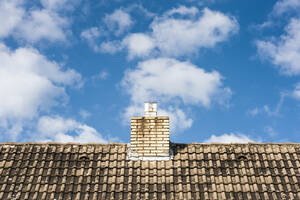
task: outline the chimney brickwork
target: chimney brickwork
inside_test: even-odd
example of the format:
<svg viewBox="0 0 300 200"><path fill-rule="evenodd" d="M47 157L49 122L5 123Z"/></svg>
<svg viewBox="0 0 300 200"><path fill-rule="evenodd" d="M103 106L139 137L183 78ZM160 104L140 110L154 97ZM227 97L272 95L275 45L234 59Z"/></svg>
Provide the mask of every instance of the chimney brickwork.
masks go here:
<svg viewBox="0 0 300 200"><path fill-rule="evenodd" d="M131 143L130 147L131 149L131 153L138 157L168 157L170 154L170 146L169 139L170 141L169 132L169 117L159 116L148 116L144 117L133 117L131 120Z"/></svg>

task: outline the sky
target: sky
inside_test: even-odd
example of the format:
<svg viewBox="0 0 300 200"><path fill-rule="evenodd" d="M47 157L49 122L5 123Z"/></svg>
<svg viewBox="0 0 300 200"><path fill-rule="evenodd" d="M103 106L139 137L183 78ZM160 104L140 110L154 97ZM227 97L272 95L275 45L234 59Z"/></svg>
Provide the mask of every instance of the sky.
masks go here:
<svg viewBox="0 0 300 200"><path fill-rule="evenodd" d="M170 116L170 127L171 141L179 143L244 142L282 143L300 142L300 0L249 0L245 1L233 0L174 0L170 1L92 0L0 0L0 142L76 142L85 143L130 142L130 117L143 115L144 102L154 101L158 103L158 116Z"/></svg>

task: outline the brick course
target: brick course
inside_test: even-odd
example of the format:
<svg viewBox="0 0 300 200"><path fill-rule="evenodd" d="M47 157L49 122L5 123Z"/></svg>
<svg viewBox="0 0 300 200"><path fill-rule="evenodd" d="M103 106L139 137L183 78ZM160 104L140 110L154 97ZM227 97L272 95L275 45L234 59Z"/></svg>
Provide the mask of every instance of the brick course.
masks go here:
<svg viewBox="0 0 300 200"><path fill-rule="evenodd" d="M135 154L136 156L141 157L152 157L169 156L170 152L169 143L169 117L161 116L151 117L133 117L131 120L131 152Z"/></svg>

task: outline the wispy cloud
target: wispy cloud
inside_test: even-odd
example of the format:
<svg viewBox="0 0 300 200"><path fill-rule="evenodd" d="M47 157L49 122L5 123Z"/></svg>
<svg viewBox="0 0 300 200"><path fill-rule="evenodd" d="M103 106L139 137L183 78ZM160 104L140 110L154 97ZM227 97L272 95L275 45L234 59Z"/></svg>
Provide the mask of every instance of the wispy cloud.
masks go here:
<svg viewBox="0 0 300 200"><path fill-rule="evenodd" d="M248 111L248 115L249 114L252 116L257 116L258 114L262 114L264 113L270 116L280 116L280 111L285 99L288 95L287 93L281 93L279 102L277 104L273 110L271 109L269 105L265 105L260 108L257 107Z"/></svg>
<svg viewBox="0 0 300 200"><path fill-rule="evenodd" d="M106 71L103 71L99 72L99 73L92 76L92 80L105 80L109 77L109 73Z"/></svg>
<svg viewBox="0 0 300 200"><path fill-rule="evenodd" d="M292 94L292 97L298 100L300 100L300 82L298 83L297 84L294 90L293 89L291 96Z"/></svg>
<svg viewBox="0 0 300 200"><path fill-rule="evenodd" d="M271 126L266 126L265 125L264 130L270 137L274 137L278 135L277 131L275 131L275 129Z"/></svg>
<svg viewBox="0 0 300 200"><path fill-rule="evenodd" d="M89 118L91 115L91 113L86 110L82 109L80 109L79 113L82 118L85 119Z"/></svg>
<svg viewBox="0 0 300 200"><path fill-rule="evenodd" d="M255 116L259 114L260 113L260 109L256 107L256 108L249 110L250 111L246 112L252 116Z"/></svg>

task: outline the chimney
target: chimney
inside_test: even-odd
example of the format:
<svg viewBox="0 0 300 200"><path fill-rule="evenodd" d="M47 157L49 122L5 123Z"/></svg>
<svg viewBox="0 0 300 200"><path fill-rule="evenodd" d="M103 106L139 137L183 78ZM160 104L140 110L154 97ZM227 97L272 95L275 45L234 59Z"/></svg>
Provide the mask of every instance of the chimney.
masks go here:
<svg viewBox="0 0 300 200"><path fill-rule="evenodd" d="M145 106L145 116L141 117L132 117L131 122L131 140L129 153L128 158L134 160L170 160L170 153L169 130L169 116L157 116L157 103L153 102L146 102L144 108Z"/></svg>

